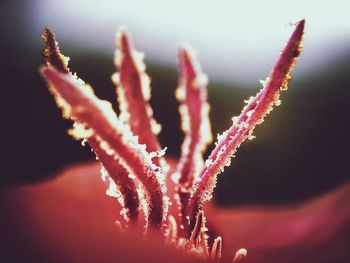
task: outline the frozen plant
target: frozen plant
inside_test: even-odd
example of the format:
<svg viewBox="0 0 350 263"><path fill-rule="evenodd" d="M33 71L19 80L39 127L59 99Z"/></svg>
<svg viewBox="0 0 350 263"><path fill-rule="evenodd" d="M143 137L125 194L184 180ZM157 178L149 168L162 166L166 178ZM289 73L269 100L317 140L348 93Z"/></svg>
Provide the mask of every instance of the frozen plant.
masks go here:
<svg viewBox="0 0 350 263"><path fill-rule="evenodd" d="M184 138L181 157L172 176L173 184L166 185L166 178L170 176L169 159L164 158L165 150L161 146L157 138L161 126L154 120L149 101L151 96L150 87L150 80L146 73L142 54L134 50L130 37L123 27L117 34L117 48L115 54L115 63L118 73L113 74L112 79L116 86L120 111L119 116L114 112L110 103L99 99L95 96L92 88L70 71L68 67L68 58L61 54L53 32L49 29L45 29L43 36L46 46L44 57L47 65L40 68L41 74L47 81L50 92L54 95L58 106L63 109L63 117L73 120L73 128L68 132L75 138L81 140L89 145L102 166L102 178L111 182L107 193L116 196L122 208L121 213L125 220L118 222L119 227L125 230L132 228L139 229L140 224L144 225L144 233L151 231L158 231L163 235L166 242L188 253L213 261L221 261L222 237L216 237L209 248L204 207L204 203L211 199L218 175L227 166L241 143L247 139L252 139L254 129L274 107L280 104L280 91L286 90L294 64L301 51L305 20L301 20L297 25L268 78L264 81L263 87L256 96L250 98L238 117L234 117L232 126L218 137L216 146L207 159L203 161L203 153L212 139L209 118L209 106L207 102L207 77L201 70L193 51L187 47L179 48L180 79L176 94L180 104L179 110L181 115ZM243 261L246 255L246 249L240 249L234 256L233 262ZM167 197L167 191L170 187L177 194ZM179 206L170 214L169 205Z"/></svg>

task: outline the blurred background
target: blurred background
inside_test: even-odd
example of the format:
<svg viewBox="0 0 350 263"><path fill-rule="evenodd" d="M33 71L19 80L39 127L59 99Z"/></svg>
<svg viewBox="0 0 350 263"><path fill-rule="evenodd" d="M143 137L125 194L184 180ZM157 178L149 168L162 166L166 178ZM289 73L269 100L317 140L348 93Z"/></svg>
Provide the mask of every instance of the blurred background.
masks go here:
<svg viewBox="0 0 350 263"><path fill-rule="evenodd" d="M212 107L210 116L214 135L230 127L232 116L238 115L244 104L243 100L256 93L260 88L259 80L267 77L278 55L294 28L291 24L306 18L306 30L303 53L296 66L289 90L282 95L282 105L274 110L264 123L257 128L255 134L257 138L242 145L232 163L220 177L215 197L220 205L268 204L275 205L299 202L332 189L346 182L350 178L348 169L349 149L349 119L350 73L350 19L348 13L350 5L345 1L337 0L326 3L296 0L288 2L269 0L256 2L244 1L104 1L33 0L29 1L1 1L0 18L1 85L0 106L1 133L0 137L2 150L0 183L2 187L33 183L51 178L55 172L70 164L94 159L88 148L82 146L66 134L72 123L62 120L61 115L38 72L38 68L43 62L41 55L43 45L40 35L45 27L50 27L55 31L63 53L71 58L70 69L93 86L98 97L112 101L117 110L114 87L109 77L115 70L113 63L116 29L122 25L126 25L133 37L136 48L146 54L147 71L152 79L152 103L156 119L164 126L160 138L163 146L168 146L167 155L178 157L182 140L177 101L173 98L178 79L177 62L177 49L180 43L189 43L197 50L203 69L209 76L209 100Z"/></svg>

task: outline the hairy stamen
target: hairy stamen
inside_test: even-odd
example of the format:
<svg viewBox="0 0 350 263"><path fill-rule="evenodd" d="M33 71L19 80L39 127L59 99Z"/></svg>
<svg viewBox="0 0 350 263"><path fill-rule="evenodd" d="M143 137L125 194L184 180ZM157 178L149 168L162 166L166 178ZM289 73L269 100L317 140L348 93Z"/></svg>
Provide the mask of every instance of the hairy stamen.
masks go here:
<svg viewBox="0 0 350 263"><path fill-rule="evenodd" d="M87 136L86 140L95 153L97 157L109 175L114 181L122 195L123 199L121 203L123 208L127 209L126 218L132 221L137 221L139 213L139 199L137 193L135 184L129 176L126 170L113 156L109 154L101 147L101 143L93 136ZM69 58L65 57L60 51L59 46L53 31L47 28L46 28L43 33L42 37L46 45L43 55L46 63L52 66L64 74L71 75L68 65ZM71 135L76 136L75 130Z"/></svg>
<svg viewBox="0 0 350 263"><path fill-rule="evenodd" d="M117 47L115 54L115 66L119 69L119 73L113 74L112 79L117 87L118 100L121 114L120 114L119 118L130 126L131 131L137 136L139 137L139 144L145 144L148 152L158 152L162 149L156 135L160 132L161 126L153 119L153 112L149 102L151 94L150 85L150 78L145 72L145 65L143 61L143 54L135 50L134 49L131 39L125 28L121 28L117 35ZM157 156L154 160L155 164L162 166L163 170L166 169L165 160L161 157L161 162Z"/></svg>
<svg viewBox="0 0 350 263"><path fill-rule="evenodd" d="M182 120L182 126L185 136L182 146L181 158L174 177L178 185L177 190L180 212L182 216L182 223L184 228L184 232L188 234L189 230L189 222L187 212L188 202L192 192L193 183L198 176L203 163L203 153L208 145L212 140L209 117L209 106L207 102L207 92L206 88L207 82L207 76L201 71L200 66L193 52L190 48L180 48L179 52L180 64L180 72L181 76L179 85L176 91L176 96L181 104L179 108Z"/></svg>
<svg viewBox="0 0 350 263"><path fill-rule="evenodd" d="M180 104L179 110L181 115L184 136L181 157L173 177L180 213L178 223L173 215L167 215L169 200L165 194L166 190L164 174L169 170L165 161L157 135L161 129L153 117L153 112L149 103L150 97L150 79L146 73L142 54L134 50L131 40L124 27L118 32L115 64L119 71L111 77L116 86L121 114L118 118L110 103L96 97L91 87L71 73L68 64L69 58L62 55L53 32L47 28L42 35L46 45L43 55L47 65L40 68L40 72L47 81L50 92L54 95L57 105L63 109L63 117L73 120L73 128L69 132L74 138L83 140L82 144L88 143L102 166L102 178L110 181L110 187L106 193L116 197L122 207L121 213L127 221L136 226L139 218L139 210L143 209L148 225L160 229L162 225L166 243L182 249L187 253L214 262L219 262L222 257L222 237L217 237L209 250L206 223L203 208L204 202L211 199L217 176L230 162L231 158L244 140L253 138L252 134L256 126L261 123L274 107L279 105L280 92L286 89L290 78L290 73L301 50L305 21L301 20L298 24L261 90L249 100L238 117L233 118L233 125L219 137L216 146L205 163L203 163L203 154L208 144L212 141L209 118L209 106L207 102L207 78L202 71L191 48L180 48L179 54L180 62L180 82L175 94ZM232 263L244 262L247 252L244 248L236 252ZM125 229L119 220L115 227Z"/></svg>
<svg viewBox="0 0 350 263"><path fill-rule="evenodd" d="M250 136L251 136L255 126L263 122L265 116L271 112L274 105L280 105L279 101L280 91L286 89L290 76L290 72L293 68L296 58L300 54L304 27L304 19L298 23L298 24L286 46L280 56L262 90L253 98L247 104L238 118L236 118L232 126L219 137L218 142L202 169L198 180L195 185L195 190L190 198L189 210L191 229L194 227L196 215L202 210L204 202L211 199L212 193L216 183L216 176L230 163L230 159L243 141Z"/></svg>
<svg viewBox="0 0 350 263"><path fill-rule="evenodd" d="M221 237L217 237L214 241L214 242L212 246L210 257L210 261L216 262L220 262L222 255L222 239Z"/></svg>
<svg viewBox="0 0 350 263"><path fill-rule="evenodd" d="M139 208L140 204L138 195L136 185L133 180L129 176L128 171L115 159L113 155L108 154L102 149L101 144L94 136L88 138L87 141L104 168L105 168L109 175L114 181L122 195L123 199L124 206L127 210L126 215L130 220L131 222L135 222L138 220L139 212Z"/></svg>
<svg viewBox="0 0 350 263"><path fill-rule="evenodd" d="M247 250L243 248L240 249L236 252L234 257L232 261L232 263L241 263L245 262L247 255Z"/></svg>
<svg viewBox="0 0 350 263"><path fill-rule="evenodd" d="M58 70L63 73L69 73L68 62L69 60L70 59L61 54L54 32L50 29L49 28L45 28L43 35L42 33L42 38L46 44L46 48L44 49L43 54L44 59L48 65L52 65L53 66Z"/></svg>

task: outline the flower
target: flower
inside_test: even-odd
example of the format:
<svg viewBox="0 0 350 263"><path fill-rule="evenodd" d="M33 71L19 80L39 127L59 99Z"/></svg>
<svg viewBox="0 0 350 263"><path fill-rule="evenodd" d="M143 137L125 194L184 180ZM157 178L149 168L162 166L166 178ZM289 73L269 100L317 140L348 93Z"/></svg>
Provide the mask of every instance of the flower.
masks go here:
<svg viewBox="0 0 350 263"><path fill-rule="evenodd" d="M253 139L253 130L272 111L273 107L280 104L280 91L287 89L291 71L301 51L305 20L301 20L298 24L269 76L256 96L250 98L239 116L234 118L232 126L218 137L216 146L206 161L203 161L203 152L212 139L209 118L209 106L207 102L207 77L201 70L193 51L187 47L181 48L179 52L181 76L176 96L180 103L180 111L182 119L182 128L185 134L180 161L172 173L173 183L165 179L170 177L168 158L164 158L166 148L162 149L157 138L161 126L154 121L152 109L149 104L150 94L150 80L146 73L141 54L134 49L129 36L124 27L119 31L117 39L118 46L115 55L115 64L119 71L112 76L112 80L116 84L120 111L119 117L113 110L110 103L99 99L94 94L92 88L72 73L68 67L68 58L61 54L53 32L49 29L45 29L43 36L46 46L43 54L47 65L40 68L41 75L47 80L49 89L54 96L58 106L62 108L64 117L73 120L73 129L69 132L74 138L79 139L88 144L101 164L102 179L110 183L107 194L116 197L120 204L123 220L118 220L117 224L120 229L127 231L141 230L144 225L144 233L155 232L161 233L167 243L189 254L213 261L221 261L223 241L220 236L215 237L207 230L204 204L211 199L218 175L227 166L241 143L247 139ZM232 260L237 263L245 259L246 249L239 249ZM174 208L168 210L172 203ZM176 194L170 194L172 189Z"/></svg>
<svg viewBox="0 0 350 263"><path fill-rule="evenodd" d="M222 170L241 143L247 138L252 139L252 130L259 124L275 105L279 105L279 92L287 87L290 72L301 49L304 21L300 21L261 91L248 101L240 116L235 118L232 127L219 137L216 147L204 163L203 153L211 138L206 89L207 81L190 47L181 48L179 53L181 78L176 95L180 103L183 130L185 134L180 162L164 157L165 150L161 148L156 135L161 129L153 118L152 110L148 102L150 98L149 80L140 53L136 52L125 29L120 29L115 63L120 72L111 77L116 85L121 113L116 117L109 104L96 98L91 89L71 73L68 67L68 59L61 54L53 32L47 28L43 36L47 46L43 54L48 65L41 68L41 72L48 81L50 90L54 95L58 104L63 109L64 117L74 120L74 128L69 132L73 136L90 145L101 165L102 179L110 184L106 194L116 197L120 204L120 216L114 213L115 203L101 194L105 185L97 178L98 168L97 164L83 164L66 170L53 182L44 183L31 189L23 188L2 192L0 200L11 200L10 204L0 203L4 215L1 226L10 220L19 229L4 228L0 231L9 239L3 247L12 249L13 239L20 237L24 240L14 247L22 252L14 258L34 258L38 254L46 262L54 258L59 261L132 261L148 260L184 262L202 259L213 261L226 260L233 257L233 262L245 261L247 250L239 249L242 245L253 251L250 258L257 262L290 261L300 262L300 254L293 253L293 247L304 252L303 257L308 256L308 262L321 258L314 255L313 248L328 245L329 251L344 255L344 247L333 248L331 243L324 240L336 240L344 236L337 233L348 226L349 213L342 208L349 196L349 185L319 200L313 201L296 209L231 211L214 208L206 203L211 197L218 173ZM337 213L336 220L330 220L333 213ZM307 243L311 248L300 250ZM114 230L110 223L117 220ZM31 244L25 241L36 240Z"/></svg>

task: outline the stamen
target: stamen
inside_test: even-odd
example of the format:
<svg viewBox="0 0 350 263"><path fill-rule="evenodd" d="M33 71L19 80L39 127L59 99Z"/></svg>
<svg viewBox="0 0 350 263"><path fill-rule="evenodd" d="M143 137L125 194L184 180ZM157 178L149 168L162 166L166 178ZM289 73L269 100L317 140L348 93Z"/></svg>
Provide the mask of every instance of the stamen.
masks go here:
<svg viewBox="0 0 350 263"><path fill-rule="evenodd" d="M188 201L192 192L193 181L198 177L201 168L203 164L203 153L208 145L212 140L209 117L209 106L207 102L207 92L206 88L207 82L207 77L201 71L200 66L193 52L190 48L180 48L179 54L180 62L180 70L181 76L179 85L176 92L176 96L181 104L179 108L182 120L182 128L185 135L184 141L182 145L182 151L180 161L175 174L179 176L176 179L178 184L177 191L179 198L179 206L182 217L182 223L184 227L184 232L189 234L189 224L187 212Z"/></svg>
<svg viewBox="0 0 350 263"><path fill-rule="evenodd" d="M243 263L245 260L247 256L247 250L243 248L242 248L238 250L235 255L232 261L232 263Z"/></svg>
<svg viewBox="0 0 350 263"><path fill-rule="evenodd" d="M199 246L200 250L206 259L208 259L210 256L208 242L208 236L206 232L208 230L204 227L201 232L200 234L199 241Z"/></svg>
<svg viewBox="0 0 350 263"><path fill-rule="evenodd" d="M229 163L232 156L246 139L253 138L252 134L256 126L261 123L274 107L280 104L279 96L281 91L286 89L290 78L290 73L301 50L305 21L301 20L297 26L269 76L256 96L252 97L229 129L219 136L216 146L204 164L202 155L211 139L210 123L208 118L209 108L207 101L207 77L203 74L191 48L181 48L179 52L180 64L180 77L179 86L176 91L176 96L180 104L179 110L181 115L184 137L180 161L174 174L176 191L179 201L180 219L178 223L173 215L167 215L169 200L164 194L166 190L164 174L168 168L163 157L165 150L161 150L157 135L161 129L154 119L150 103L150 79L146 73L142 54L134 50L131 40L124 28L119 31L117 39L118 45L115 54L115 64L119 71L112 76L112 81L116 84L121 113L119 119L113 110L111 104L96 97L91 87L71 73L68 64L69 58L62 55L54 34L50 29L45 29L42 37L47 45L43 53L47 65L40 68L41 75L47 80L49 89L54 96L58 105L63 111L63 117L73 120L73 128L69 132L74 138L83 140L82 144L88 143L102 165L102 178L108 178L110 186L106 193L116 197L122 206L121 214L136 227L139 216L139 211L143 208L148 225L159 229L164 225L166 243L183 250L190 255L214 262L219 262L222 257L222 238L217 236L209 252L207 229L205 225L206 221L203 209L204 202L211 199L217 176ZM235 253L232 263L244 262L248 251L242 248ZM123 231L128 228L118 220L115 227Z"/></svg>
<svg viewBox="0 0 350 263"><path fill-rule="evenodd" d="M197 214L195 226L193 230L192 231L191 236L189 242L189 246L190 248L194 247L196 248L198 247L201 233L205 230L205 220L204 213L205 212L201 211Z"/></svg>
<svg viewBox="0 0 350 263"><path fill-rule="evenodd" d="M147 193L149 201L148 208L149 206L148 218L149 224L156 227L160 227L166 212L163 200L163 194L161 184L158 178L162 178L160 170L152 161L152 157L137 140L126 126L119 121L109 102L99 100L94 94L92 90L89 86L85 85L83 81L64 71L55 68L55 64L51 63L51 66L41 68L41 73L45 79L50 83L49 88L55 97L58 104L63 109L65 117L72 118L75 122L80 123L93 131L89 133L89 137L93 136L99 138L102 148L102 144L109 149L110 154L114 153L114 158L119 160L129 173L137 175ZM51 31L46 30L46 40L51 41L47 43L47 62L54 61L51 57L51 55L61 59L64 57L59 53L59 49ZM58 65L64 64L67 68L67 64L62 61Z"/></svg>
<svg viewBox="0 0 350 263"><path fill-rule="evenodd" d="M175 218L171 215L169 215L168 218L168 223L167 227L168 231L167 236L167 243L174 244L176 244L177 239L178 235L177 233L178 231L177 224Z"/></svg>
<svg viewBox="0 0 350 263"><path fill-rule="evenodd" d="M137 189L133 179L130 178L127 170L123 166L119 164L119 161L115 159L113 155L108 154L101 148L101 144L95 137L91 137L86 140L95 153L99 160L110 176L114 181L117 186L123 197L123 201L124 205L127 210L126 215L132 223L137 221L139 214L139 198L137 194Z"/></svg>
<svg viewBox="0 0 350 263"><path fill-rule="evenodd" d="M304 27L304 19L298 23L296 28L274 67L266 83L261 91L257 94L255 98L251 99L245 107L240 115L230 128L219 137L217 144L202 169L199 178L195 184L195 190L191 196L189 208L191 230L194 227L196 215L203 209L203 202L211 199L213 190L216 184L216 175L223 171L224 167L229 165L230 159L244 140L251 135L256 125L262 123L265 116L271 112L275 103L279 104L280 91L286 89L290 76L290 72L293 68L297 56L300 54Z"/></svg>
<svg viewBox="0 0 350 263"><path fill-rule="evenodd" d="M42 38L46 44L46 48L44 49L43 54L44 59L48 65L51 65L55 67L55 68L63 73L69 73L68 63L69 59L61 54L54 32L50 29L49 28L45 28L43 35L42 33Z"/></svg>
<svg viewBox="0 0 350 263"><path fill-rule="evenodd" d="M115 53L115 66L119 69L119 73L116 73L111 77L117 88L118 99L121 113L119 118L130 126L131 131L137 136L139 137L139 144L145 144L148 152L159 152L161 149L159 142L156 135L160 132L161 126L153 119L153 112L149 102L151 94L150 85L150 78L145 72L145 66L142 57L144 55L134 50L131 39L125 28L121 28L117 35L117 42L118 48ZM159 165L165 162L163 158L161 163L157 156L154 160L155 164Z"/></svg>
<svg viewBox="0 0 350 263"><path fill-rule="evenodd" d="M222 255L222 239L221 237L217 237L214 241L211 252L210 257L210 261L216 262L220 262Z"/></svg>
<svg viewBox="0 0 350 263"><path fill-rule="evenodd" d="M149 224L156 227L160 227L165 212L163 205L163 194L158 177L162 177L160 168L153 164L151 158L143 146L138 143L137 138L133 136L128 127L118 120L109 102L99 100L94 94L91 88L89 89L71 75L63 74L51 67L42 67L40 71L43 76L50 83L50 90L55 96L63 99L70 108L70 115L73 120L84 124L88 127L93 130L93 134L101 139L101 143L103 143L113 151L115 152L115 158L119 158L123 165L131 174L135 174L143 185L147 193L149 199Z"/></svg>
<svg viewBox="0 0 350 263"><path fill-rule="evenodd" d="M75 130L71 130L71 135L85 138L88 143L95 153L98 159L109 175L114 181L122 195L123 196L122 209L127 209L126 216L128 220L137 221L139 213L139 200L136 189L135 183L129 178L128 173L124 167L120 165L118 161L104 149L102 149L101 144L96 137L92 136L91 132L88 133L78 134L81 130L86 130L84 126L76 122L74 124ZM69 59L62 54L61 53L53 31L47 28L46 28L42 36L45 43L46 47L43 53L45 61L48 65L52 65L58 70L68 75L71 75L68 65ZM80 127L80 130L79 129L76 127Z"/></svg>

